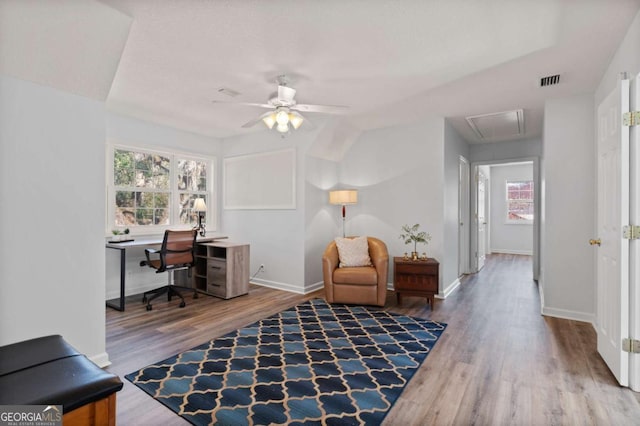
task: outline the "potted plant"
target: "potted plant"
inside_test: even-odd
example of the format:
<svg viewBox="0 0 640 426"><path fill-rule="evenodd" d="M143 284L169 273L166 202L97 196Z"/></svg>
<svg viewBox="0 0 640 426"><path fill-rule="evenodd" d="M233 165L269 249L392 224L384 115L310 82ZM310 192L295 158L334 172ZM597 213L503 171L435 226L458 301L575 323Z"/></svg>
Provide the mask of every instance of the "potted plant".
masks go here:
<svg viewBox="0 0 640 426"><path fill-rule="evenodd" d="M426 245L431 239L431 235L424 231L419 231L420 224L416 224L412 226L406 225L402 226L402 233L399 238L403 239L406 244L414 243L414 249L411 253L412 260L418 260L417 244L422 243Z"/></svg>

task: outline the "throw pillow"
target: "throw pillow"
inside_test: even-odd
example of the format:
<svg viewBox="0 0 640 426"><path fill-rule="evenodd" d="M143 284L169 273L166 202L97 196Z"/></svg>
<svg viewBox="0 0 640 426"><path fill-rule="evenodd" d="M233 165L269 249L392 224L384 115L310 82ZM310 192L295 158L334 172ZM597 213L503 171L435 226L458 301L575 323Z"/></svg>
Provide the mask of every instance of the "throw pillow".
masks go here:
<svg viewBox="0 0 640 426"><path fill-rule="evenodd" d="M362 235L361 237L351 238L335 238L339 256L339 267L347 267L370 266L372 265L369 253L367 237Z"/></svg>

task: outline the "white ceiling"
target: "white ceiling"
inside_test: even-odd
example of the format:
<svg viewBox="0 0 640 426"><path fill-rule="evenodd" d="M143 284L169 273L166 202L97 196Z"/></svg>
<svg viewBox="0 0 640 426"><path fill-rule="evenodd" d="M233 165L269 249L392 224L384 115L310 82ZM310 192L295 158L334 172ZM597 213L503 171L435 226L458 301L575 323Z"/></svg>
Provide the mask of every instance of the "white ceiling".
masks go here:
<svg viewBox="0 0 640 426"><path fill-rule="evenodd" d="M526 138L541 136L544 99L594 91L605 69L640 6L640 0L394 0L269 0L102 0L105 17L117 11L133 19L106 101L108 110L216 137L225 137L267 130L260 125L248 130L240 126L265 111L257 107L211 103L215 100L263 103L274 93L278 74L289 74L299 103L349 105L349 112L341 117L306 113L311 120L344 128L361 130L415 122L426 116L445 116L469 142L480 142L463 117L516 109L524 109ZM71 11L58 9L59 2L38 2L52 9L41 18L50 22L46 34L49 43L74 27L67 16ZM65 55L65 63L48 70L63 80L65 71L88 62L85 55ZM22 52L38 52L36 44L45 40L22 36L18 42ZM0 71L29 77L30 68L2 65L8 58L0 56ZM540 77L560 73L561 84L545 88L537 87ZM77 38L80 46L97 37L90 29ZM221 86L241 93L235 99L217 92ZM115 39L121 37L122 27L113 25ZM22 23L34 33L40 30L29 22ZM56 86L53 76L46 83ZM101 53L114 56L113 49ZM89 2L68 0L72 4Z"/></svg>

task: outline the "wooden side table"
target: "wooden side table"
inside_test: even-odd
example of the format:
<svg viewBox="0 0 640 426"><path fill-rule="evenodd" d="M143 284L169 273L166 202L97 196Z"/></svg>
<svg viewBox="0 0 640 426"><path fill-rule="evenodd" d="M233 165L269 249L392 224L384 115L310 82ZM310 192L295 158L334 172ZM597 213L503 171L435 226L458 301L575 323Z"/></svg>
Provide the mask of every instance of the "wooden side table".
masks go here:
<svg viewBox="0 0 640 426"><path fill-rule="evenodd" d="M396 292L398 305L402 302L402 294L426 297L433 308L433 302L434 296L438 293L439 275L439 262L432 258L425 260L419 260L415 261L401 257L394 257L394 291Z"/></svg>

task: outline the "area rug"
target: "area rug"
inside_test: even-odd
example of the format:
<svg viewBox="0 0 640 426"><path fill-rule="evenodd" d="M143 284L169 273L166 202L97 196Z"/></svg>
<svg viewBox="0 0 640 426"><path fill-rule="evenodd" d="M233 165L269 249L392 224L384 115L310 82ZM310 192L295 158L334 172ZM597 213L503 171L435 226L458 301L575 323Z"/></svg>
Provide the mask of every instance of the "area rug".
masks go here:
<svg viewBox="0 0 640 426"><path fill-rule="evenodd" d="M395 314L379 309L327 304L324 300L314 299L130 374L125 377L157 400L194 425L256 425L279 424L373 425L380 424L410 379L427 356L445 328L446 324Z"/></svg>

